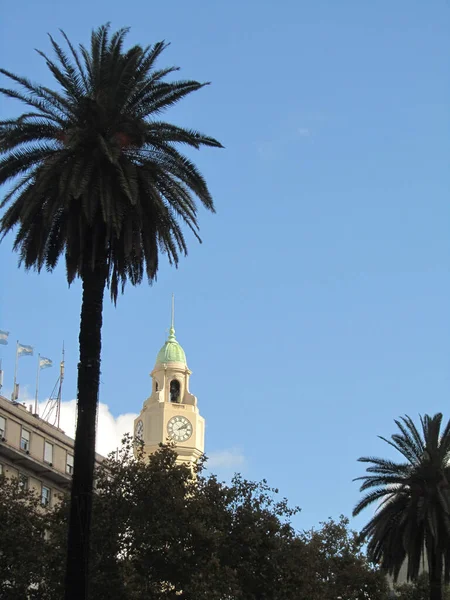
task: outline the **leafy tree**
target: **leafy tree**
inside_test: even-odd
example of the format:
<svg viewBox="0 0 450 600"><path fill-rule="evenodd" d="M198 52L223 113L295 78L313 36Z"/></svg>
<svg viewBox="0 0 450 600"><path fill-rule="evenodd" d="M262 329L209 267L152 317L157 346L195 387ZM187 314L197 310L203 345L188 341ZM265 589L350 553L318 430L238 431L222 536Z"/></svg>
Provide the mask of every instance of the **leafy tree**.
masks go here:
<svg viewBox="0 0 450 600"><path fill-rule="evenodd" d="M169 447L163 447L147 461L133 456L131 441L128 437L118 457L110 456L98 473L93 511L91 598L114 600L167 599L194 600L333 600L343 593L342 598L384 600L385 582L383 576L368 565L345 519L338 523L328 522L314 534L297 534L289 521L298 509L289 507L286 500L277 500L276 493L266 482L255 483L238 476L228 485L220 482L213 476L205 476L202 463L193 472L185 466L176 464L176 453ZM63 503L52 516L52 537L50 546L56 557L48 564L56 564L65 543L65 527L68 511L67 503ZM61 574L52 569L47 578L52 586L48 596L55 600L61 597Z"/></svg>
<svg viewBox="0 0 450 600"><path fill-rule="evenodd" d="M21 487L16 477L10 480L0 475L0 598L7 600L15 600L36 599L41 597L35 589L42 581L42 576L46 542L44 536L47 524L46 513L40 510L40 504L37 495Z"/></svg>
<svg viewBox="0 0 450 600"><path fill-rule="evenodd" d="M285 500L277 502L266 483L255 484L236 477L230 487L218 482L215 477L203 477L201 463L193 473L187 466L176 464L176 453L170 447L164 447L147 461L133 457L131 440L127 438L118 459L111 455L99 471L96 486L92 540L92 567L91 590L92 598L126 599L151 598L209 599L216 600L248 598L277 598L280 574L275 577L281 549L293 538L293 530L284 520L296 510L289 509ZM68 508L63 504L57 510L53 521L58 524L53 541L56 554L64 547L64 527ZM60 591L57 575L53 597L59 597Z"/></svg>
<svg viewBox="0 0 450 600"><path fill-rule="evenodd" d="M349 529L349 520L342 515L337 523L331 519L321 524L321 529L311 531L304 534L304 539L309 547L312 566L309 567L316 575L313 588L308 596L309 600L334 600L338 598L349 600L373 600L377 598L385 598L387 593L387 583L384 574L369 562L363 550L363 544L358 534Z"/></svg>
<svg viewBox="0 0 450 600"><path fill-rule="evenodd" d="M414 583L406 583L395 586L396 600L428 600L430 592L429 581L428 575L426 573L422 573ZM450 586L445 586L443 590L443 600L450 600Z"/></svg>
<svg viewBox="0 0 450 600"><path fill-rule="evenodd" d="M334 600L340 597L347 600L385 600L385 578L368 564L355 533L348 529L348 520L328 521L312 532L296 533L289 521L298 509L289 507L265 481L256 484L237 475L228 486L213 476L206 476L201 462L194 471L177 463L173 448L163 447L146 461L134 456L131 439L127 438L119 456L110 456L98 471L93 507L92 547L89 597L98 600L267 600ZM70 505L69 495L52 510L42 510L36 497L19 490L14 482L0 485L0 529L6 533L0 541L0 596L9 600L61 600L64 594L64 560Z"/></svg>
<svg viewBox="0 0 450 600"><path fill-rule="evenodd" d="M92 32L90 50L81 45L77 51L63 32L67 52L50 37L56 60L39 51L59 86L58 92L3 69L1 73L19 87L0 89L1 94L24 102L30 109L19 117L0 122L0 185L13 181L13 187L4 197L1 208L8 206L0 222L0 232L3 236L18 226L14 247L26 268L54 270L60 256L64 254L69 284L78 276L83 286L79 343L77 424L66 577L66 600L86 598L95 447L95 431L100 369L102 312L105 285L109 287L113 301L128 280L133 285L140 284L145 274L150 283L156 279L160 252L167 254L170 263L177 266L180 254L186 254L187 248L180 221L198 237L196 197L209 210L214 210L213 201L205 181L193 163L176 148L180 145L198 149L202 146L221 147L220 143L211 137L158 120L163 111L205 85L195 81L167 81L166 77L178 70L174 67L155 69L156 61L167 46L163 41L144 48L138 44L125 51L123 47L127 29L122 29L111 35L107 24Z"/></svg>
<svg viewBox="0 0 450 600"><path fill-rule="evenodd" d="M363 457L358 461L371 464L366 470L369 474L357 479L362 480L361 491L370 490L355 507L353 514L357 515L365 508L375 502L382 502L375 515L361 531L362 538L368 540L368 554L371 559L382 566L396 580L402 565L407 560L407 579L418 579L422 556L425 552L429 575L429 600L442 600L443 578L448 584L450 572L450 420L441 433L442 413L431 417L427 415L421 419L421 433L416 427L409 416L394 421L401 432L392 435L391 440L381 438L401 453L405 460L401 463L386 459L371 457Z"/></svg>

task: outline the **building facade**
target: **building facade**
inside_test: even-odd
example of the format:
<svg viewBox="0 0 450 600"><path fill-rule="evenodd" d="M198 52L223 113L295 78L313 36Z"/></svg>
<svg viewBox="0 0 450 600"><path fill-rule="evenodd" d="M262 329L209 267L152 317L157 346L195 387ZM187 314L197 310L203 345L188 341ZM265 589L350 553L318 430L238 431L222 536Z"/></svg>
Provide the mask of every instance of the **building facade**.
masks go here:
<svg viewBox="0 0 450 600"><path fill-rule="evenodd" d="M40 497L43 506L52 506L70 485L73 469L73 452L74 440L66 435L62 430L50 424L31 412L33 407L11 401L0 395L0 473L8 477L14 477L18 478L19 485L36 492Z"/></svg>

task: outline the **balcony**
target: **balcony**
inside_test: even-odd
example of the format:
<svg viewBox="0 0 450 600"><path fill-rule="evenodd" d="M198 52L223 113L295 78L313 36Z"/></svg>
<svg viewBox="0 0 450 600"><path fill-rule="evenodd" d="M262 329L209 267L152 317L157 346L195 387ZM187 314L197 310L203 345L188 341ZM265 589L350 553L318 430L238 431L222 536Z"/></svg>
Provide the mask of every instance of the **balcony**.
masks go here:
<svg viewBox="0 0 450 600"><path fill-rule="evenodd" d="M13 465L19 469L22 468L26 469L34 474L38 477L43 477L47 480L52 482L56 485L62 487L69 487L71 480L71 475L62 472L55 469L49 464L37 460L30 455L28 451L25 451L9 444L5 439L0 442L0 457L3 456L9 460Z"/></svg>

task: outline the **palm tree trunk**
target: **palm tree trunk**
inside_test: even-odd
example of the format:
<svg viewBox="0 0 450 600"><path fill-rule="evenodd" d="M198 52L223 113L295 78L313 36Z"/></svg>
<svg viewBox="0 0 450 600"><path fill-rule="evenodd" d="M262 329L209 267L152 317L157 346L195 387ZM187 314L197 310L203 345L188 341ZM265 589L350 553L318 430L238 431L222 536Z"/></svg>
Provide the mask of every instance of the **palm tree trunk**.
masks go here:
<svg viewBox="0 0 450 600"><path fill-rule="evenodd" d="M429 578L430 596L430 600L442 600L443 596L442 582L443 576L443 565L442 554L435 550L432 554L431 560L429 560Z"/></svg>
<svg viewBox="0 0 450 600"><path fill-rule="evenodd" d="M65 587L65 600L86 600L88 595L89 548L95 459L95 446L101 351L101 337L103 298L106 278L106 268L102 265L94 269L85 269L83 275L83 289L79 340L80 350L80 360L78 366L78 386L77 419L74 453L74 464L68 534L68 545Z"/></svg>

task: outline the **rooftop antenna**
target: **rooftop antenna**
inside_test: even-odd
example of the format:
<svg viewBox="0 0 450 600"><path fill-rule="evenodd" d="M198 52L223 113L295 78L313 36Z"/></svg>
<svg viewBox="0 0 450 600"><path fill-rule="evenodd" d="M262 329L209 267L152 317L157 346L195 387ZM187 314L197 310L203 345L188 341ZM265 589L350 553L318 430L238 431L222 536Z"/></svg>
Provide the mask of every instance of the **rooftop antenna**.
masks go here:
<svg viewBox="0 0 450 600"><path fill-rule="evenodd" d="M36 385L35 395L34 412L35 415L38 415L38 398L39 390L40 368L40 354L38 354L37 368Z"/></svg>
<svg viewBox="0 0 450 600"><path fill-rule="evenodd" d="M64 379L65 367L65 354L64 343L63 341L62 354L62 359L60 363L60 371L59 376L43 412L42 419L55 426L60 428L60 413L61 409L62 387Z"/></svg>
<svg viewBox="0 0 450 600"><path fill-rule="evenodd" d="M65 351L64 342L63 340L62 351L62 359L60 365L60 382L58 396L57 419L57 427L60 428L60 417L61 407L62 391L62 387L64 379L65 369Z"/></svg>

